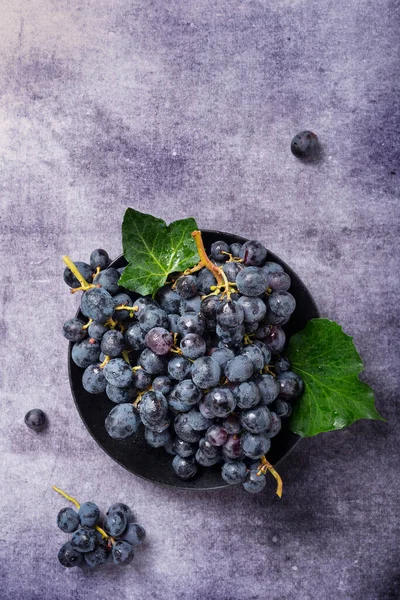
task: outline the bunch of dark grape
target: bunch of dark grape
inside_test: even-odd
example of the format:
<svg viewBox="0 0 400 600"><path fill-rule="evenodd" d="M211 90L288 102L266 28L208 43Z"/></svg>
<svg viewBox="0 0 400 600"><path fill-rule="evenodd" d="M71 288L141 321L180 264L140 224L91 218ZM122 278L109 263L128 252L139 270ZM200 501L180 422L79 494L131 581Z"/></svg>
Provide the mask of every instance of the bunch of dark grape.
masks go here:
<svg viewBox="0 0 400 600"><path fill-rule="evenodd" d="M200 468L221 464L221 476L228 485L242 483L247 492L256 493L264 489L267 470L279 478L266 458L272 439L280 432L282 420L291 415L291 404L303 391L303 381L291 370L289 361L283 355L286 339L282 326L288 322L297 304L289 291L291 278L278 263L267 261L267 249L256 240L229 246L224 240L212 243L210 257L205 252L200 232L193 232L202 262L181 274L171 274L168 282L152 297L140 297L118 287L119 270L108 267L108 257L104 250L93 251L90 264L76 263L78 268L92 284L82 287L67 267L64 280L72 287L83 289L81 312L90 320L71 319L64 324L64 335L73 344L72 359L83 370L82 385L91 394L105 393L116 405L106 418L105 427L111 438L122 439L134 435L142 422L146 441L151 447L162 447L173 456L172 467L178 478L191 479Z"/></svg>
<svg viewBox="0 0 400 600"><path fill-rule="evenodd" d="M98 506L93 502L87 502L80 504L73 498L58 488L52 488L73 503L77 510L68 507L61 509L57 516L57 525L64 533L72 534L71 539L62 546L58 553L58 559L62 566L67 567L83 566L94 567L110 562L123 566L128 564L133 560L135 547L139 546L145 538L146 533L143 527L136 522L131 510L126 504L120 503L113 504L102 519Z"/></svg>

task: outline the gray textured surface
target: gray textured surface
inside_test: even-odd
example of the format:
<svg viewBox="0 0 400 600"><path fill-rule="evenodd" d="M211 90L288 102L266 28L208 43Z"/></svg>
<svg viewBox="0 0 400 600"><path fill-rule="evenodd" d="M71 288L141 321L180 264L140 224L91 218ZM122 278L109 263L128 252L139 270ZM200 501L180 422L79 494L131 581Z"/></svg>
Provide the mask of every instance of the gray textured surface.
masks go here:
<svg viewBox="0 0 400 600"><path fill-rule="evenodd" d="M329 0L228 1L48 0L3 2L0 21L1 271L1 384L0 489L1 495L0 596L6 600L178 599L183 600L394 600L400 597L398 534L400 489L398 477L398 281L399 187L398 2ZM61 254L68 253L75 259L86 259L93 247L104 246L114 255L120 253L120 222L127 205L170 219L194 215L201 227L218 228L261 239L297 271L313 293L323 314L339 321L354 338L366 364L365 378L376 389L377 405L389 423L361 422L344 431L305 441L280 468L286 486L282 502L274 496L272 481L263 495L253 498L236 489L213 493L185 493L157 487L131 476L105 455L87 433L72 403L66 373L66 345L58 333L63 320L74 313L77 300L68 294L61 277ZM55 553L65 537L55 526L55 515L65 503L50 490L55 483L82 499L95 499L104 508L117 500L129 502L148 531L148 542L129 568L86 575L59 567ZM290 138L304 127L317 131L326 151L322 164L304 166L289 153ZM24 413L36 405L46 410L52 422L49 431L38 437L23 426Z"/></svg>

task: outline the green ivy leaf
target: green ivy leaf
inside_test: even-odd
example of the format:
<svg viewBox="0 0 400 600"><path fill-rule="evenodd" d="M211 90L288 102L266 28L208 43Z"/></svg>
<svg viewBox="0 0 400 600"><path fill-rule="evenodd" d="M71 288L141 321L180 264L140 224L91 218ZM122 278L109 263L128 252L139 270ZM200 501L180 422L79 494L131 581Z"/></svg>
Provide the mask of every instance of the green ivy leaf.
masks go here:
<svg viewBox="0 0 400 600"><path fill-rule="evenodd" d="M327 319L312 319L302 331L296 334L290 339L287 355L294 371L302 377L306 388L294 407L289 427L301 437L310 437L326 431L341 429L359 419L371 419L384 420L375 408L373 391L367 384L359 380L358 375L363 369L363 364L350 336L346 335L339 324Z"/></svg>
<svg viewBox="0 0 400 600"><path fill-rule="evenodd" d="M124 271L119 280L119 284L128 289L143 295L152 294L163 286L169 274L176 271L183 271L199 262L196 245L191 233L198 228L195 220L191 218L176 221L167 226L165 221L129 208L125 212L122 228L122 238L124 255L129 264Z"/></svg>

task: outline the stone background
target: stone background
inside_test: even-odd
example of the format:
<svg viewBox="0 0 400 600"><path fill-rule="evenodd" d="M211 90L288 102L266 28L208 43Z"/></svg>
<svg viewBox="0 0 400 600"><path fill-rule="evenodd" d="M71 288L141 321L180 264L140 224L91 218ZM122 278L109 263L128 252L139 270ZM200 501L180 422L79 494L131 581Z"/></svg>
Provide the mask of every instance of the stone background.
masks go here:
<svg viewBox="0 0 400 600"><path fill-rule="evenodd" d="M399 550L398 404L399 154L399 3L394 0L275 0L169 0L16 0L2 3L0 25L1 332L0 597L5 600L177 599L182 600L394 600L400 597ZM77 298L70 297L62 280L62 253L86 261L93 247L106 247L113 257L121 252L120 223L127 205L169 220L193 215L202 228L216 228L259 239L291 265L309 287L323 315L339 321L354 340L365 362L365 378L375 389L378 408L389 422L359 422L345 430L304 441L280 468L285 484L283 500L276 499L272 479L263 495L251 498L238 488L210 493L186 493L156 486L132 476L107 457L88 434L73 405L67 377L65 342L59 334L63 321L74 314ZM115 500L129 502L148 532L148 541L129 568L87 573L60 568L55 555L65 536L55 526L55 516L65 502L50 490L55 483L80 499L95 499L104 509ZM289 153L291 136L305 128L316 131L324 148L323 162L304 166ZM51 426L43 435L31 434L22 423L26 410L41 406L49 415Z"/></svg>

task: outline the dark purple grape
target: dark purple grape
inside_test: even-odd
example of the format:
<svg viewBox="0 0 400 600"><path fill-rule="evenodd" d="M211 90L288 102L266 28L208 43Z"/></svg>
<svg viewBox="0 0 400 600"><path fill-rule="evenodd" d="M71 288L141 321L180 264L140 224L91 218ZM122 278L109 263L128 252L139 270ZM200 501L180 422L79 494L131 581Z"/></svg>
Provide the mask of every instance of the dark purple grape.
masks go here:
<svg viewBox="0 0 400 600"><path fill-rule="evenodd" d="M165 328L159 327L155 327L148 332L145 337L145 344L154 354L159 355L164 355L168 353L171 348L173 344L173 338L171 334Z"/></svg>
<svg viewBox="0 0 400 600"><path fill-rule="evenodd" d="M223 446L228 438L228 433L222 426L214 424L206 432L205 436L207 441L214 446Z"/></svg>
<svg viewBox="0 0 400 600"><path fill-rule="evenodd" d="M244 243L242 247L240 252L240 256L243 260L244 265L249 266L261 266L264 262L266 258L267 254L267 249L259 242L255 240L251 240Z"/></svg>

